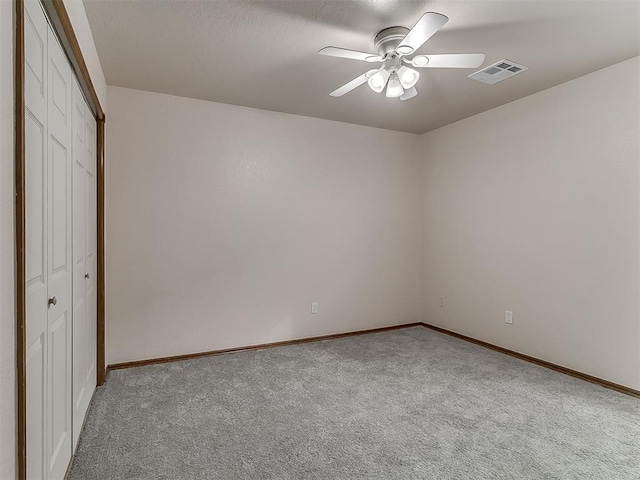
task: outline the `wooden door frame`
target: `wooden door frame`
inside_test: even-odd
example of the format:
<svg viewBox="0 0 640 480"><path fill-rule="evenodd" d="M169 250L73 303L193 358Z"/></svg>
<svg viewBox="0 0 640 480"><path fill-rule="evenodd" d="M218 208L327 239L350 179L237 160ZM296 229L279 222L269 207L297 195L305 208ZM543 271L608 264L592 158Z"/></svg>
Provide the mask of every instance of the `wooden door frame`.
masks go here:
<svg viewBox="0 0 640 480"><path fill-rule="evenodd" d="M26 479L26 286L26 243L25 148L24 47L24 0L14 0L14 93L15 110L14 114L15 128L14 146L15 154L15 182L16 302L17 402L17 452L18 476L20 480ZM97 290L97 385L102 385L106 378L105 349L105 287L104 254L104 135L105 115L96 92L63 0L40 0L69 60L97 123L96 147L97 163Z"/></svg>

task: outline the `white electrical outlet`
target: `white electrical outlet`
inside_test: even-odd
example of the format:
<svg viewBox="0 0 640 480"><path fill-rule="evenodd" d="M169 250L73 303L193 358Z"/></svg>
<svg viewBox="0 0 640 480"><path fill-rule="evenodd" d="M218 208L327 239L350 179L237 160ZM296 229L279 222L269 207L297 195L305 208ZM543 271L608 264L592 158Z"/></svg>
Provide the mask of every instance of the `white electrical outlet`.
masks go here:
<svg viewBox="0 0 640 480"><path fill-rule="evenodd" d="M318 303L316 302L312 302L311 305L311 313L313 314L317 314L318 312Z"/></svg>
<svg viewBox="0 0 640 480"><path fill-rule="evenodd" d="M441 308L445 308L445 297L441 296L439 301L439 305Z"/></svg>
<svg viewBox="0 0 640 480"><path fill-rule="evenodd" d="M511 311L505 311L505 323L509 324L513 324L513 312Z"/></svg>

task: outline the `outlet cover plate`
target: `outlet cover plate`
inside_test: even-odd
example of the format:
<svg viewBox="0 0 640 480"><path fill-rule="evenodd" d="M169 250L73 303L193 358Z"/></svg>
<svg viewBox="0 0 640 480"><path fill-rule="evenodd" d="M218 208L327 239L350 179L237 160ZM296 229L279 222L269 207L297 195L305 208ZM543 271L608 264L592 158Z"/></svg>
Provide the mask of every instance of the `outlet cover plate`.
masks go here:
<svg viewBox="0 0 640 480"><path fill-rule="evenodd" d="M511 311L505 311L505 323L509 324L513 324L513 312Z"/></svg>

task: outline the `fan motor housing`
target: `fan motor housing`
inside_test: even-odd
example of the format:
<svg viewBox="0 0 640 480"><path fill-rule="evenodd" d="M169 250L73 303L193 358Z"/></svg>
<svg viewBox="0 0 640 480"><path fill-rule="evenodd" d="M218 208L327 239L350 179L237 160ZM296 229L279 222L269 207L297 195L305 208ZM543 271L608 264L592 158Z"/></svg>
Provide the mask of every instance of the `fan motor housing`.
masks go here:
<svg viewBox="0 0 640 480"><path fill-rule="evenodd" d="M409 32L409 28L398 26L383 29L374 37L374 45L379 55L384 56L389 53L394 52L397 47Z"/></svg>

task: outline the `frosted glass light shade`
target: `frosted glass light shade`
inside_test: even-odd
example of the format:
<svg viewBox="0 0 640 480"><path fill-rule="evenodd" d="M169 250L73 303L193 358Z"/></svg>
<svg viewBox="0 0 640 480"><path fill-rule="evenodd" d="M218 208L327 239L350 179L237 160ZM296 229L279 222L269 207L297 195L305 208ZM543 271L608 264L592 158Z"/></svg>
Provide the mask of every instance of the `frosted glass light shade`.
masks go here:
<svg viewBox="0 0 640 480"><path fill-rule="evenodd" d="M397 73L401 84L403 88L408 89L416 85L420 75L417 71L412 69L405 66L402 66Z"/></svg>
<svg viewBox="0 0 640 480"><path fill-rule="evenodd" d="M368 83L370 87L373 91L377 93L381 93L384 89L386 85L389 78L390 74L387 70L381 69L376 73L369 78Z"/></svg>
<svg viewBox="0 0 640 480"><path fill-rule="evenodd" d="M390 77L387 85L386 96L389 98L398 98L404 94L404 90L400 81L398 77L397 73L394 72Z"/></svg>

